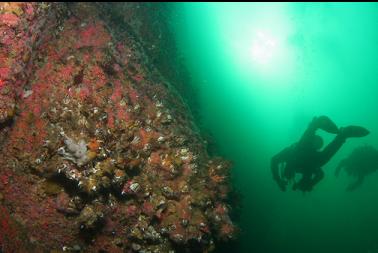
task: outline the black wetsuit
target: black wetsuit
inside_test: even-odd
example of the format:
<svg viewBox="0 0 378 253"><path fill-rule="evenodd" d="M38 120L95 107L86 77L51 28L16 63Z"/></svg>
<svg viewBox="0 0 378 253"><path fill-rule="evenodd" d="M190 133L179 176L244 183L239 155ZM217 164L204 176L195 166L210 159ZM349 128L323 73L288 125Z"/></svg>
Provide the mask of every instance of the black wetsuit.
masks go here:
<svg viewBox="0 0 378 253"><path fill-rule="evenodd" d="M302 136L299 142L283 150L272 158L271 166L273 177L278 183L282 190L285 190L286 182L294 179L296 173L302 174L301 180L293 185L294 189L298 188L304 191L310 191L314 185L318 183L324 176L324 173L321 167L325 165L340 148L342 146L346 139L343 135L339 134L321 151L315 150L312 143L315 137L316 130L319 128L313 120L308 127Z"/></svg>

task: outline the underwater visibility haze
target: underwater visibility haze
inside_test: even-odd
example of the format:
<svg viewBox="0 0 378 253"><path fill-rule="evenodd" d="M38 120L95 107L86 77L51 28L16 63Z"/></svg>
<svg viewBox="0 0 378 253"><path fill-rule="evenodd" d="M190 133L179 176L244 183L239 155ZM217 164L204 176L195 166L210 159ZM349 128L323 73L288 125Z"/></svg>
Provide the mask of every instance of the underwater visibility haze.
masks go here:
<svg viewBox="0 0 378 253"><path fill-rule="evenodd" d="M201 127L209 132L220 154L233 162L233 183L242 196L241 216L238 221L241 228L240 240L233 247L233 252L259 252L263 253L342 252L358 253L378 252L378 173L369 175L356 191L345 191L353 178L343 171L337 179L334 174L338 163L359 146L370 145L378 149L378 110L378 5L374 3L177 3L173 25L180 50L192 76L192 83L199 95L200 109L198 115ZM272 156L299 139L314 116L326 115L331 118L337 126L360 125L370 130L370 135L348 140L324 168L325 176L310 193L289 190L281 192L271 176L270 161ZM333 135L318 130L327 144Z"/></svg>

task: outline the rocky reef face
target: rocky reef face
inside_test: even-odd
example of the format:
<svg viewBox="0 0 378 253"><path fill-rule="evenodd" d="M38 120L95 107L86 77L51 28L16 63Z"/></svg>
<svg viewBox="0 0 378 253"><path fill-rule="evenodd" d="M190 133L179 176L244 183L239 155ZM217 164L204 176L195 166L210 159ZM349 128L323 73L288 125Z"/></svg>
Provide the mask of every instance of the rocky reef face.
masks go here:
<svg viewBox="0 0 378 253"><path fill-rule="evenodd" d="M188 110L178 94L148 57L137 33L124 23L115 21L109 5L85 4L0 3L0 224L0 251L8 252L210 252L218 242L233 239L236 230L229 216L230 208L226 202L229 191L229 164L223 159L209 157Z"/></svg>

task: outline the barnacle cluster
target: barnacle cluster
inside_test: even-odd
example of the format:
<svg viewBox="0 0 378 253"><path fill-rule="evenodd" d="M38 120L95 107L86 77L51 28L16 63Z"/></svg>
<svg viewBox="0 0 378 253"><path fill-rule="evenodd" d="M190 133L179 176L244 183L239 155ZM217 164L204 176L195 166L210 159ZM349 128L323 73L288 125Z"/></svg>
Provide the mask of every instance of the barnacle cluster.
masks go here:
<svg viewBox="0 0 378 253"><path fill-rule="evenodd" d="M64 147L59 148L58 153L64 157L64 159L70 160L76 164L80 167L89 161L89 158L87 154L87 148L86 143L82 140L81 140L77 143L73 140L70 138L64 135L64 132L62 135L65 137L64 142L67 148L67 152Z"/></svg>

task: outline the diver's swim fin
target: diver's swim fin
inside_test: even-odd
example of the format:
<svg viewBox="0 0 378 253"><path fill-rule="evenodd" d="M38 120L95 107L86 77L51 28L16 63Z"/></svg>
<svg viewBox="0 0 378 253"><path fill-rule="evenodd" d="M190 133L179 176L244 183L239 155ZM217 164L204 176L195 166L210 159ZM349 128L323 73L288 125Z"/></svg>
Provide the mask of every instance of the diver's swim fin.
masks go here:
<svg viewBox="0 0 378 253"><path fill-rule="evenodd" d="M335 124L329 117L325 116L321 116L316 118L316 123L319 128L329 133L337 134L339 131L338 127Z"/></svg>
<svg viewBox="0 0 378 253"><path fill-rule="evenodd" d="M363 137L369 134L370 133L366 128L358 126L348 126L346 127L340 128L340 134L344 135L346 138L353 137Z"/></svg>

